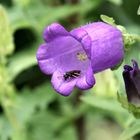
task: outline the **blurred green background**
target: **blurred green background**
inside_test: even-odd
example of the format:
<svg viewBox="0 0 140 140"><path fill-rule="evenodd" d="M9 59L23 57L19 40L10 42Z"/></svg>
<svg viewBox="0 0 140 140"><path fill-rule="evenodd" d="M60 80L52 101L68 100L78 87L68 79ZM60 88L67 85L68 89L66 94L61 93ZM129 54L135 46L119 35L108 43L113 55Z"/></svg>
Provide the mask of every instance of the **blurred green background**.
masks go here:
<svg viewBox="0 0 140 140"><path fill-rule="evenodd" d="M69 97L62 97L54 91L50 83L51 77L42 74L37 65L36 56L36 52L39 44L43 43L42 34L45 27L54 22L59 22L69 31L74 28L89 23L89 22L100 21L100 15L103 14L113 17L117 24L123 25L131 33L136 33L140 35L140 16L137 15L137 11L140 4L140 0L0 0L1 7L0 8L0 140L119 140L140 140L140 121L135 119L128 111L122 108L120 103L117 100L117 91L125 93L122 77L122 69L123 65L116 71L107 70L96 75L96 85L91 90L83 91L76 89L73 92ZM130 60L133 58L139 61L140 59L140 44L135 44L126 53L124 63L130 64Z"/></svg>

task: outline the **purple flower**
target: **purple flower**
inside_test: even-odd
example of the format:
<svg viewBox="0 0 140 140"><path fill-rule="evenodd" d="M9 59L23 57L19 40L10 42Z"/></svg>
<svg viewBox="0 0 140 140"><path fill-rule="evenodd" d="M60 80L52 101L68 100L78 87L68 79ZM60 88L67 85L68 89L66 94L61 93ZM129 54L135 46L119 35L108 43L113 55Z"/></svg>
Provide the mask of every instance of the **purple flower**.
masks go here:
<svg viewBox="0 0 140 140"><path fill-rule="evenodd" d="M127 95L127 98L129 102L135 105L140 104L140 70L136 61L134 60L132 60L133 66L134 67L128 66L130 65L125 65L124 68L123 75L125 86L126 91Z"/></svg>
<svg viewBox="0 0 140 140"><path fill-rule="evenodd" d="M72 91L76 85L79 89L88 89L92 87L95 83L95 79L93 73L99 72L108 68L111 68L118 64L123 58L124 53L123 49L123 45L122 34L119 30L112 26L101 22L94 22L96 23L89 24L75 29L70 32L66 31L60 24L56 23L52 24L45 29L43 36L46 43L40 46L37 52L37 59L41 70L46 74L52 74L52 79L51 81L54 88L57 92L65 96L69 95Z"/></svg>

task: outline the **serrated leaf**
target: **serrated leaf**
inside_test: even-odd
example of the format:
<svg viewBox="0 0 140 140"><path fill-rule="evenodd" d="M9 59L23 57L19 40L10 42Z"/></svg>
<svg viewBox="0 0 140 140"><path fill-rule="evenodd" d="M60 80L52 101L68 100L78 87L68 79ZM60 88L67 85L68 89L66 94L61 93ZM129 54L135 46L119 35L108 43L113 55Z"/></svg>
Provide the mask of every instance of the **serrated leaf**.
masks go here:
<svg viewBox="0 0 140 140"><path fill-rule="evenodd" d="M124 130L124 131L121 135L119 139L120 140L127 140L131 138L140 132L140 122L138 119L134 124Z"/></svg>
<svg viewBox="0 0 140 140"><path fill-rule="evenodd" d="M12 33L10 27L8 19L7 14L4 8L0 5L0 56L4 56L8 54L11 54L14 48L13 43Z"/></svg>
<svg viewBox="0 0 140 140"><path fill-rule="evenodd" d="M91 106L96 107L94 108L99 108L107 111L116 112L124 113L126 111L118 104L120 103L116 102L118 101L112 98L108 98L102 97L93 96L89 95L91 96L83 96L81 99L84 103L89 104Z"/></svg>

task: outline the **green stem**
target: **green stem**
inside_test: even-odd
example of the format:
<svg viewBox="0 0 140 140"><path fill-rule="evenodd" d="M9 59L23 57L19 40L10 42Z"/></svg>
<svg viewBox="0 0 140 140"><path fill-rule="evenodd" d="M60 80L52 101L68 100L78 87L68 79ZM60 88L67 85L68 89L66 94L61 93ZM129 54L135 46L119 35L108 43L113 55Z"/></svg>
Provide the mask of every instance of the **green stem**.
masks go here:
<svg viewBox="0 0 140 140"><path fill-rule="evenodd" d="M85 118L84 114L81 114L75 121L75 125L77 130L78 140L85 140L86 138L85 122ZM74 106L78 109L79 109L80 103L80 98L82 94L82 92L78 90L78 91L75 98L75 104L74 102L75 105Z"/></svg>

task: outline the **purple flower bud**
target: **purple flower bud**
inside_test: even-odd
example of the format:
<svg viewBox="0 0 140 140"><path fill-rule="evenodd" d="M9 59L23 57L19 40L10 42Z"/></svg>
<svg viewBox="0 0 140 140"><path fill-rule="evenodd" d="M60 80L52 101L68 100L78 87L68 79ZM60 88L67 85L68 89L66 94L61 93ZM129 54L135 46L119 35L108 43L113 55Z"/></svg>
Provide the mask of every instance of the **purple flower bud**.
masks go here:
<svg viewBox="0 0 140 140"><path fill-rule="evenodd" d="M79 89L87 89L91 88L95 84L95 80L93 74L94 73L104 70L108 68L111 68L118 64L123 58L124 53L123 48L123 44L122 33L116 28L110 25L106 24L102 22L94 22L96 23L89 24L73 30L70 32L66 31L60 24L56 23L52 24L45 29L43 36L46 43L40 46L37 52L37 59L41 70L46 74L52 74L52 79L51 81L53 86L56 91L65 96L69 95L72 91L76 85Z"/></svg>
<svg viewBox="0 0 140 140"><path fill-rule="evenodd" d="M128 66L130 65L125 65L124 68L123 75L125 86L126 91L127 95L127 98L129 102L135 105L136 105L140 104L140 68L139 70L138 65L136 61L134 60L132 60L133 66L134 67Z"/></svg>

